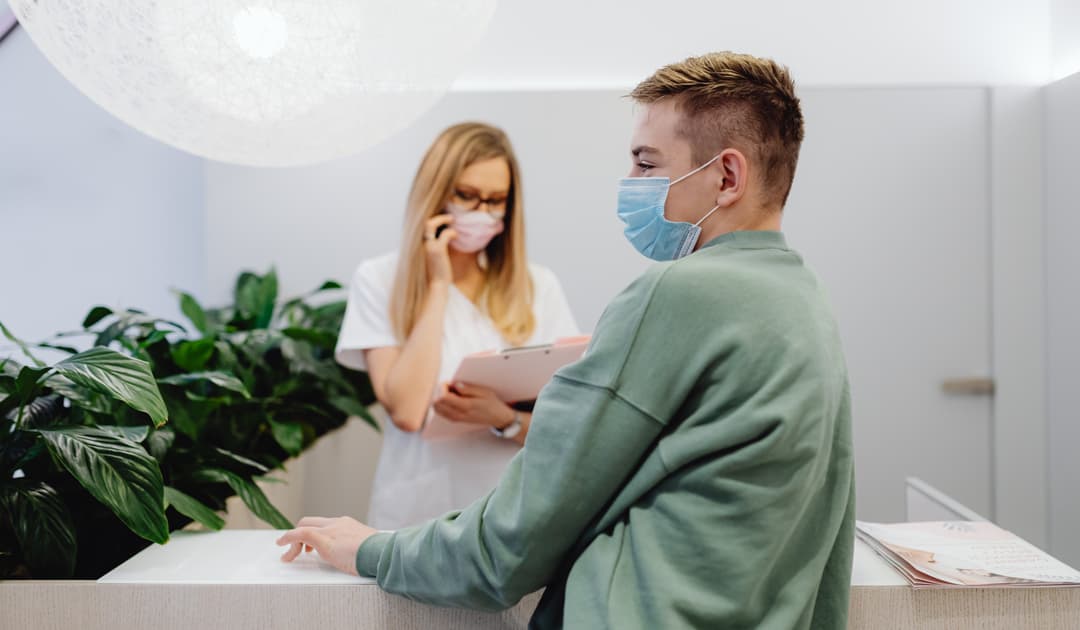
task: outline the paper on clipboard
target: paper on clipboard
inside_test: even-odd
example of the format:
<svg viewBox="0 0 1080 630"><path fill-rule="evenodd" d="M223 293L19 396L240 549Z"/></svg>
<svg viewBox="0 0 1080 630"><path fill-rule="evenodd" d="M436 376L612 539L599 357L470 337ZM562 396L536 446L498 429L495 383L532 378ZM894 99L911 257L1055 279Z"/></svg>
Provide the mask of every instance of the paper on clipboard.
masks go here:
<svg viewBox="0 0 1080 630"><path fill-rule="evenodd" d="M580 359L588 345L589 336L564 339L545 345L507 349L502 351L481 353L467 356L459 366L452 381L475 385L491 389L503 402L512 403L535 399L543 387L560 368Z"/></svg>
<svg viewBox="0 0 1080 630"><path fill-rule="evenodd" d="M503 402L512 403L536 399L540 391L560 368L578 360L583 356L590 340L589 336L560 339L551 344L477 353L466 356L457 369L451 382L475 385L491 389ZM475 430L477 426L451 422L432 412L423 431L425 437L434 438L448 437Z"/></svg>

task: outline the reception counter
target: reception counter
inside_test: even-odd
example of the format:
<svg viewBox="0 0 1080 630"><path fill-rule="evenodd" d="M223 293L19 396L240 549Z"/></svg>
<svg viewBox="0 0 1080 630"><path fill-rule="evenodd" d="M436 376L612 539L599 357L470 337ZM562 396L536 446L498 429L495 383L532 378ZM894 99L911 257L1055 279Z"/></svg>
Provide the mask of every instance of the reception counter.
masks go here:
<svg viewBox="0 0 1080 630"><path fill-rule="evenodd" d="M153 545L98 581L0 581L0 628L39 630L185 630L311 628L316 630L359 629L441 629L486 630L524 628L540 596L533 593L513 608L497 614L431 607L383 593L371 580L340 574L309 554L292 564L281 563L274 541L278 533L266 530L228 530L214 533L177 532L166 546ZM856 541L852 581L849 629L1030 629L1051 630L1080 628L1080 588L1029 588L916 591L860 541Z"/></svg>

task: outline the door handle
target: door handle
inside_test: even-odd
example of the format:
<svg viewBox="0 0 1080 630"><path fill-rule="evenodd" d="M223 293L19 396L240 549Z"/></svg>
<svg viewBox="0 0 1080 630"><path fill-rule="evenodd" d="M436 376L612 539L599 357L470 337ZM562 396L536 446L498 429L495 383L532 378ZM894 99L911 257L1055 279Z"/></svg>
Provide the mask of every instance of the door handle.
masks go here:
<svg viewBox="0 0 1080 630"><path fill-rule="evenodd" d="M993 378L957 378L944 380L942 384L942 389L946 394L961 395L991 395L995 394L996 384Z"/></svg>

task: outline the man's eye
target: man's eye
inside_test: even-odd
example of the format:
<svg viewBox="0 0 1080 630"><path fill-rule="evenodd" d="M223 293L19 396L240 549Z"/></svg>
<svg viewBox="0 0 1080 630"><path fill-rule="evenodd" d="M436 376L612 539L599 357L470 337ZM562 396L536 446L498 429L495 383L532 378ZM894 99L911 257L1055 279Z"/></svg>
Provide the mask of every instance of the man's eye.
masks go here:
<svg viewBox="0 0 1080 630"><path fill-rule="evenodd" d="M654 166L650 164L645 163L641 163L639 162L637 166L643 171L647 171L650 169L654 168Z"/></svg>

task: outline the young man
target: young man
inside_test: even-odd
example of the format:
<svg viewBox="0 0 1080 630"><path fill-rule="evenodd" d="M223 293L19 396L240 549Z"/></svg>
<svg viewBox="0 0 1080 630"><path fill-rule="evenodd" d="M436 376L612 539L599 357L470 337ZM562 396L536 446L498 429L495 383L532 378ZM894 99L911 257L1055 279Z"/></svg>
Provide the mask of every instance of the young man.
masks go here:
<svg viewBox="0 0 1080 630"><path fill-rule="evenodd" d="M560 371L537 399L529 438L492 493L463 510L421 526L382 534L350 519L307 518L280 539L289 562L307 545L343 571L373 576L385 590L427 603L483 609L508 608L529 592L547 587L531 625L538 628L843 628L846 623L853 540L853 467L848 384L837 328L818 282L778 231L803 137L802 114L788 70L769 60L718 52L664 67L631 92L640 107L631 144L633 167L619 187L618 209L628 240L646 256L667 262L653 267L609 304L583 360Z"/></svg>

